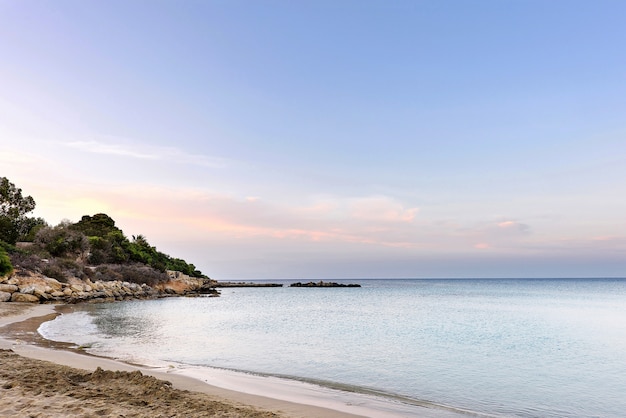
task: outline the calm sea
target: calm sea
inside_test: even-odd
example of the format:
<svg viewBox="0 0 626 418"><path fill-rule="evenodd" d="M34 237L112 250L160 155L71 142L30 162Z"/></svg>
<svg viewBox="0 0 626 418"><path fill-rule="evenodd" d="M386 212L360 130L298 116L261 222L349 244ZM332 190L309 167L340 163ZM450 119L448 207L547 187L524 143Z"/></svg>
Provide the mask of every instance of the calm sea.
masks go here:
<svg viewBox="0 0 626 418"><path fill-rule="evenodd" d="M390 416L421 416L426 408L435 417L467 411L486 416L551 417L626 417L626 279L350 280L361 284L362 288L246 288L224 289L220 298L175 298L82 306L76 313L66 314L41 326L40 333L48 339L75 343L96 354L152 365L172 364L210 373L211 369L242 371L271 380L278 376L292 382L309 382L324 388L336 388L380 401Z"/></svg>

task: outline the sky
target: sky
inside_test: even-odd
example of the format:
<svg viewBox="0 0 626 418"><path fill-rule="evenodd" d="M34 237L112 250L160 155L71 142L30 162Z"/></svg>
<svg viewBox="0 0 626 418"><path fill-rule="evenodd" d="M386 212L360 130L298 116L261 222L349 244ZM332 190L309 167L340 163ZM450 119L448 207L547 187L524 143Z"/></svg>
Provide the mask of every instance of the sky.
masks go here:
<svg viewBox="0 0 626 418"><path fill-rule="evenodd" d="M0 173L37 201L34 213L52 225L98 213L108 213L127 236L142 234L159 250L192 263L213 279L557 277L626 277L626 1L400 0L246 0L163 1L159 0L0 0Z"/></svg>

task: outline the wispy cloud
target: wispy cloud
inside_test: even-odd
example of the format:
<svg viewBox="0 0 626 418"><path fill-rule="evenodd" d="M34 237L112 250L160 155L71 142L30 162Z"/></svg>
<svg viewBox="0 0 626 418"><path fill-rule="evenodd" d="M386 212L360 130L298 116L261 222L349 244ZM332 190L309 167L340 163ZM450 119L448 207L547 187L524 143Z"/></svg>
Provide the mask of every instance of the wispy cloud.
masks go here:
<svg viewBox="0 0 626 418"><path fill-rule="evenodd" d="M148 160L157 160L161 159L161 156L155 153L146 152L146 150L132 149L136 147L130 147L126 145L116 144L108 144L96 141L73 141L64 143L63 145L85 152L99 154L113 155Z"/></svg>
<svg viewBox="0 0 626 418"><path fill-rule="evenodd" d="M422 245L414 241L419 235L414 233L412 223L418 208L406 208L402 203L390 198L379 196L375 198L353 198L327 197L322 201L313 201L309 206L297 206L290 202L278 202L256 197L227 195L194 188L179 188L173 189L148 185L118 186L114 192L101 190L99 196L105 193L107 202L131 222L158 222L163 229L163 220L180 226L180 231L173 231L177 236L183 229L187 235L219 236L245 240L262 237L285 242L347 243L377 245L389 247L408 247Z"/></svg>
<svg viewBox="0 0 626 418"><path fill-rule="evenodd" d="M502 221L497 223L497 227L502 230L510 230L514 231L523 232L521 233L529 232L530 227L527 225L516 221L510 220L505 220L507 221Z"/></svg>
<svg viewBox="0 0 626 418"><path fill-rule="evenodd" d="M214 157L201 154L193 154L175 147L171 147L155 146L143 143L136 143L131 141L113 140L79 140L75 141L63 142L62 145L71 148L84 152L98 154L116 156L141 160L164 161L181 164L189 164L213 168L221 168L231 164L232 161L224 158Z"/></svg>
<svg viewBox="0 0 626 418"><path fill-rule="evenodd" d="M384 196L375 196L364 198L356 199L350 204L351 208L351 217L357 219L365 221L392 222L402 222L409 223L413 221L419 211L419 207L407 208L400 202L394 199Z"/></svg>

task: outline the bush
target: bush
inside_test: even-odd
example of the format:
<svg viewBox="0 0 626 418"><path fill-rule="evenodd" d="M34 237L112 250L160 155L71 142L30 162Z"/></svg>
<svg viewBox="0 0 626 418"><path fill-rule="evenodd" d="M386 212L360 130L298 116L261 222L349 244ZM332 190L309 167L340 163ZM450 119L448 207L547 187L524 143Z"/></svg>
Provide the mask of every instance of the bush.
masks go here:
<svg viewBox="0 0 626 418"><path fill-rule="evenodd" d="M85 277L84 270L81 265L80 265L75 261L71 259L57 259L56 263L60 267L65 277L73 276L82 279Z"/></svg>
<svg viewBox="0 0 626 418"><path fill-rule="evenodd" d="M12 253L17 251L17 247L14 245L8 243L0 239L0 249L4 249L6 253Z"/></svg>
<svg viewBox="0 0 626 418"><path fill-rule="evenodd" d="M43 268L42 273L44 275L48 277L53 278L60 282L64 282L63 283L67 282L67 278L61 267L55 264L51 264Z"/></svg>
<svg viewBox="0 0 626 418"><path fill-rule="evenodd" d="M120 272L124 278L124 280L132 283L143 284L153 286L161 282L170 280L166 273L147 266L135 265L126 265L120 267Z"/></svg>
<svg viewBox="0 0 626 418"><path fill-rule="evenodd" d="M21 252L16 252L11 254L11 260L14 266L28 271L41 272L45 266L45 262L38 256L33 254L29 254Z"/></svg>
<svg viewBox="0 0 626 418"><path fill-rule="evenodd" d="M95 276L95 269L88 267L84 266L82 271L84 276L91 279L92 278Z"/></svg>
<svg viewBox="0 0 626 418"><path fill-rule="evenodd" d="M98 265L103 264L109 261L108 257L106 252L102 250L92 250L88 259L88 262L93 265Z"/></svg>
<svg viewBox="0 0 626 418"><path fill-rule="evenodd" d="M67 225L62 224L54 228L44 227L39 230L35 238L35 243L49 252L52 256L61 257L69 254L76 255L89 249L89 242L85 235L80 232L69 229Z"/></svg>
<svg viewBox="0 0 626 418"><path fill-rule="evenodd" d="M13 271L13 266L9 257L5 250L1 247L0 248L0 277L2 277L9 274Z"/></svg>
<svg viewBox="0 0 626 418"><path fill-rule="evenodd" d="M138 263L135 264L113 265L102 265L96 268L95 272L91 280L112 281L117 280L140 284L146 284L150 286L153 286L158 283L170 280L166 273L157 270L151 267Z"/></svg>
<svg viewBox="0 0 626 418"><path fill-rule="evenodd" d="M122 275L115 271L112 267L104 265L105 266L99 266L96 270L93 276L93 280L106 281L114 281L118 280L122 281L123 279Z"/></svg>

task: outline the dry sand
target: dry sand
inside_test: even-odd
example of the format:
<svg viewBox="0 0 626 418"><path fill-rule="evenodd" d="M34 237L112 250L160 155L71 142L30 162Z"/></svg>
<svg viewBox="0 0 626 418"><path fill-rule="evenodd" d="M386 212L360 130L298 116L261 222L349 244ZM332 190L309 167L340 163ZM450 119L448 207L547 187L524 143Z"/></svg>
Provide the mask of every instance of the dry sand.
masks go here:
<svg viewBox="0 0 626 418"><path fill-rule="evenodd" d="M38 324L55 316L54 307L50 305L35 305L12 303L0 303L0 417L225 417L353 418L358 416L325 408L288 402L222 389L192 378L158 371L70 351L61 344L53 344L41 338L36 331Z"/></svg>

